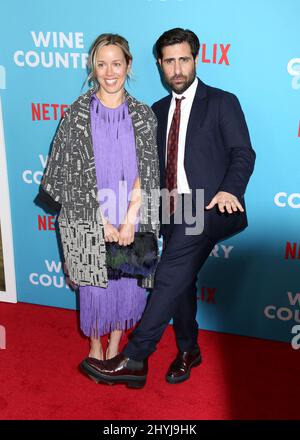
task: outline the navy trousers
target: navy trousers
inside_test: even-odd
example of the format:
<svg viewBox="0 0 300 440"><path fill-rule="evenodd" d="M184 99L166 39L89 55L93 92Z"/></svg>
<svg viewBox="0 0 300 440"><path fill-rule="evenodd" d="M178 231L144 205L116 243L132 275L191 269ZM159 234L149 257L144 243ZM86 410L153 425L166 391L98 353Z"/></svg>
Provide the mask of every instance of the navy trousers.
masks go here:
<svg viewBox="0 0 300 440"><path fill-rule="evenodd" d="M173 317L173 324L176 336L177 346L180 351L190 351L197 346L198 326L196 319L197 307L197 296L196 287L197 275L216 243L203 233L196 235L187 235L186 228L192 226L184 221L180 224L174 224L174 217L172 215L170 225L164 225L164 248L156 271L154 287L139 325L133 332L129 342L123 351L126 356L137 361L143 360L156 350L156 346L169 322Z"/></svg>

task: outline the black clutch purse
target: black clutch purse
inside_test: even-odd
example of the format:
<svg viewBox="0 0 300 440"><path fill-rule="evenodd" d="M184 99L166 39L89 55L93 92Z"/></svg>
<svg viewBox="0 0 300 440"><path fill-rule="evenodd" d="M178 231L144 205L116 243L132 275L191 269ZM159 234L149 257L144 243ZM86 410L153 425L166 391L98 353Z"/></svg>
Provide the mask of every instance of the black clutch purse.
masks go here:
<svg viewBox="0 0 300 440"><path fill-rule="evenodd" d="M130 245L126 246L122 246L115 242L111 243L106 241L106 264L109 279L120 279L121 277L140 278L147 277L155 271L158 261L158 246L156 236L151 232L136 232L135 235L134 242Z"/></svg>

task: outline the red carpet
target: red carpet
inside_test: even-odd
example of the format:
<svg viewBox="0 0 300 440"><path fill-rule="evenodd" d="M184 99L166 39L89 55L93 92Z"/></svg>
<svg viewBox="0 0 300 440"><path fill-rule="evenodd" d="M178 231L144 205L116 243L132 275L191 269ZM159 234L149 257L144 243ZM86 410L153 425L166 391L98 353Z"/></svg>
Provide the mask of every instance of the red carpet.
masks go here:
<svg viewBox="0 0 300 440"><path fill-rule="evenodd" d="M167 328L155 354L149 360L150 370L145 388L141 390L131 390L122 385L111 386L96 384L78 371L78 364L88 353L88 341L79 334L77 312L67 310L21 303L15 304L0 303L0 325L6 326L7 338L6 350L0 350L1 383L0 388L0 419L86 419L129 420L143 419L147 420L184 419L299 419L300 364L299 359L300 351L293 350L289 344L205 331L200 331L199 336L204 362L200 367L193 369L190 380L182 384L172 385L165 382L164 376L168 366L176 352L172 327Z"/></svg>

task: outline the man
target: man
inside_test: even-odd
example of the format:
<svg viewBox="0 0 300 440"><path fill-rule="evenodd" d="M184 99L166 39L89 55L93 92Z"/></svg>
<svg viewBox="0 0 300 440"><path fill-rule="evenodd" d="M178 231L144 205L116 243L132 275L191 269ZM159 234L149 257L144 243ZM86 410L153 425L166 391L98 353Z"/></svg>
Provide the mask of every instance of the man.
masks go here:
<svg viewBox="0 0 300 440"><path fill-rule="evenodd" d="M157 138L160 162L161 188L172 192L169 215L169 224L162 224L161 230L164 240L164 246L160 262L155 275L155 285L142 319L123 352L112 359L103 362L89 357L81 363L82 370L95 380L108 383L125 383L130 387L140 388L145 385L147 374L147 357L156 350L156 345L172 317L179 352L167 371L166 380L172 384L182 382L189 378L191 369L201 363L201 353L197 342L198 330L196 319L197 306L196 293L196 283L197 273L207 259L217 241L222 240L244 229L247 225L244 198L246 187L254 168L255 154L251 146L248 130L238 99L232 94L206 85L196 77L196 67L200 45L197 35L188 30L177 28L165 32L156 43L157 59L165 81L172 94L155 103L153 108L158 120ZM197 222L198 208L197 189L204 189L204 227L196 234L187 234L187 214L196 215L195 226ZM175 216L178 212L184 215L180 223L176 222Z"/></svg>

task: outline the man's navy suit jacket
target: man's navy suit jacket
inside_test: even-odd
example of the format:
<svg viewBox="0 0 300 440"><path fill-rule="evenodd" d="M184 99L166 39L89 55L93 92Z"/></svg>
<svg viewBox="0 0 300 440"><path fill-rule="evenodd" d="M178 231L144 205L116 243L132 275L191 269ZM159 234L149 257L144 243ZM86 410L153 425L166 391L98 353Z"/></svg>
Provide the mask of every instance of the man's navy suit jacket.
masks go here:
<svg viewBox="0 0 300 440"><path fill-rule="evenodd" d="M195 201L196 189L204 189L205 207L220 190L235 194L245 209L244 196L247 184L253 171L255 159L255 153L252 148L248 130L243 112L236 96L226 91L208 86L198 79L198 85L192 106L187 129L185 147L184 166L189 186ZM204 234L216 241L222 240L244 229L247 225L246 211L229 214L220 212L217 206L209 210L205 210L204 217ZM165 188L165 161L168 114L172 96L168 96L153 104L152 108L158 120L157 140L160 165L161 188ZM164 235L164 225L160 230Z"/></svg>

